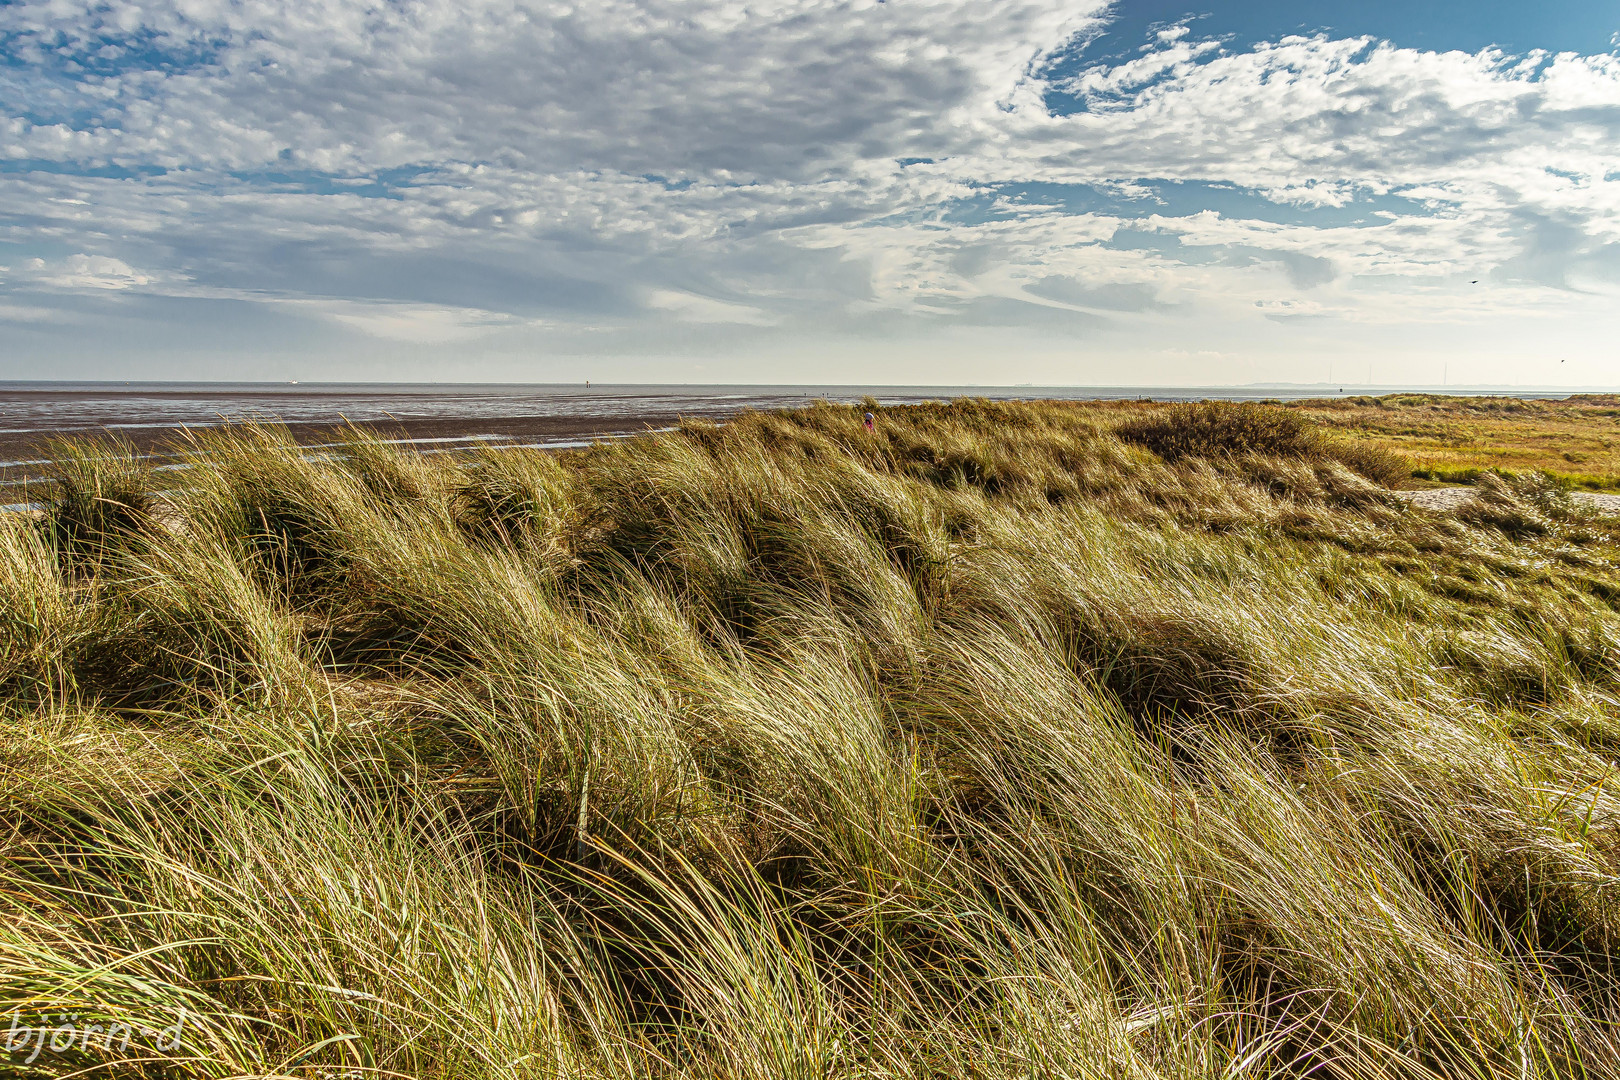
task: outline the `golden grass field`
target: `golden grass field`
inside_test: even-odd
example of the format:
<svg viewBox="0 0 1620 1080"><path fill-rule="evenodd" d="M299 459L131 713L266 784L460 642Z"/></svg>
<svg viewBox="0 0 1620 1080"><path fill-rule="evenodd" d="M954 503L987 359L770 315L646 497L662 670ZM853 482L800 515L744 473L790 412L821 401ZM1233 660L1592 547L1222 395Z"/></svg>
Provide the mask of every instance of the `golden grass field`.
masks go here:
<svg viewBox="0 0 1620 1080"><path fill-rule="evenodd" d="M1606 477L1607 406L1412 401L1275 407L948 403L889 409L828 406L707 423L583 451L423 455L357 430L316 456L275 427L220 428L179 449L192 468L163 472L116 442L58 443L44 513L0 515L0 1025L6 1076L480 1080L896 1080L1611 1077L1620 1075L1620 526L1532 468L1567 450ZM1473 476L1478 496L1442 514L1397 496L1416 463L1440 469L1511 466Z"/></svg>
<svg viewBox="0 0 1620 1080"><path fill-rule="evenodd" d="M1298 402L1289 406L1332 429L1376 444L1410 459L1415 469L1438 481L1466 481L1481 470L1496 469L1517 473L1547 471L1579 487L1604 490L1620 487L1620 395L1577 395L1560 401L1493 397L1463 398L1416 394L1394 394L1376 398L1352 398Z"/></svg>

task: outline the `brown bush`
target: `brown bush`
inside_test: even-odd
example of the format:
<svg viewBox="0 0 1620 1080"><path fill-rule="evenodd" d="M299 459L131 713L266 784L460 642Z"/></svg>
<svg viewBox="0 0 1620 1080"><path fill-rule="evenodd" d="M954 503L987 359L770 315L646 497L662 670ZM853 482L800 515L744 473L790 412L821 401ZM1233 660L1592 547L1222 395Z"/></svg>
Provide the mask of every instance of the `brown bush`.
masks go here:
<svg viewBox="0 0 1620 1080"><path fill-rule="evenodd" d="M1305 459L1314 462L1336 461L1372 481L1390 486L1408 477L1410 470L1397 456L1380 449L1332 438L1301 415L1276 406L1242 402L1200 402L1162 407L1127 423L1116 430L1117 437L1146 447L1170 463L1185 458L1212 458L1262 455Z"/></svg>

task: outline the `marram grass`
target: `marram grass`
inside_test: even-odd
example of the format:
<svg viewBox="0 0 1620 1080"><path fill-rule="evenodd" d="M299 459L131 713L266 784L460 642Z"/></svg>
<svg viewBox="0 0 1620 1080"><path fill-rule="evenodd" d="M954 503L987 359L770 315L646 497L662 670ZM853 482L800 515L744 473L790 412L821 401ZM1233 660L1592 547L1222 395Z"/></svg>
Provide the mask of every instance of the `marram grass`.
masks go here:
<svg viewBox="0 0 1620 1080"><path fill-rule="evenodd" d="M967 402L883 410L871 434L854 408L751 415L576 454L417 455L353 432L342 453L312 460L275 427L224 429L189 446L192 469L155 474L116 444L64 447L56 504L44 517L0 519L0 1027L15 1076L552 1078L1523 1077L1617 1075L1620 689L1620 524L1584 514L1548 481L1483 478L1479 503L1451 517L1411 508L1379 484L1400 472L1388 460L1261 410L1181 413Z"/></svg>

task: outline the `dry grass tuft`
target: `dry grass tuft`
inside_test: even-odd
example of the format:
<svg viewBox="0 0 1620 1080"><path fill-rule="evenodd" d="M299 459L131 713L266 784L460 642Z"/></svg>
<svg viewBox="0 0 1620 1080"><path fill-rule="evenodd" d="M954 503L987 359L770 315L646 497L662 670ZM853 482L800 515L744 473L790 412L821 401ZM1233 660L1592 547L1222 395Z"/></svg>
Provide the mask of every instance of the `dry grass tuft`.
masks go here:
<svg viewBox="0 0 1620 1080"><path fill-rule="evenodd" d="M1613 1022L1620 1004L1620 799L1612 783L1620 739L1620 524L1572 505L1564 482L1482 473L1479 500L1454 516L1411 508L1386 490L1404 474L1386 457L1314 425L1322 409L961 402L893 409L830 407L746 416L582 452L421 455L357 433L316 457L273 427L220 428L177 450L191 468L155 475L127 446L64 444L51 511L0 522L0 1017L92 1037L8 1066L18 1076L545 1078L736 1077L1594 1077L1620 1074Z"/></svg>
<svg viewBox="0 0 1620 1080"><path fill-rule="evenodd" d="M1262 456L1340 463L1371 481L1393 487L1409 475L1410 467L1389 451L1328 436L1301 413L1270 405L1241 402L1204 402L1173 405L1155 410L1122 425L1116 431L1120 438L1146 447L1171 463L1187 458Z"/></svg>

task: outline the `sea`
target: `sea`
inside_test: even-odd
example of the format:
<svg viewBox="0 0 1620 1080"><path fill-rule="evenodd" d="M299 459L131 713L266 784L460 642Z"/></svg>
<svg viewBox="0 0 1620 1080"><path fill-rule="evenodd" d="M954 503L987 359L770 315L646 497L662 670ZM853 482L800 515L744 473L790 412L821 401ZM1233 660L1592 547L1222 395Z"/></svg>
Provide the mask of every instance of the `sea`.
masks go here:
<svg viewBox="0 0 1620 1080"><path fill-rule="evenodd" d="M103 430L118 432L199 427L249 420L302 424L445 422L476 428L480 422L524 418L588 424L607 432L636 430L644 418L678 416L721 418L746 409L774 409L805 405L817 400L851 404L870 396L885 405L974 397L1008 400L1289 400L1401 392L1559 397L1575 392L1568 389L1287 385L1192 387L717 385L538 385L534 384L111 382L0 381L0 437L41 436Z"/></svg>

